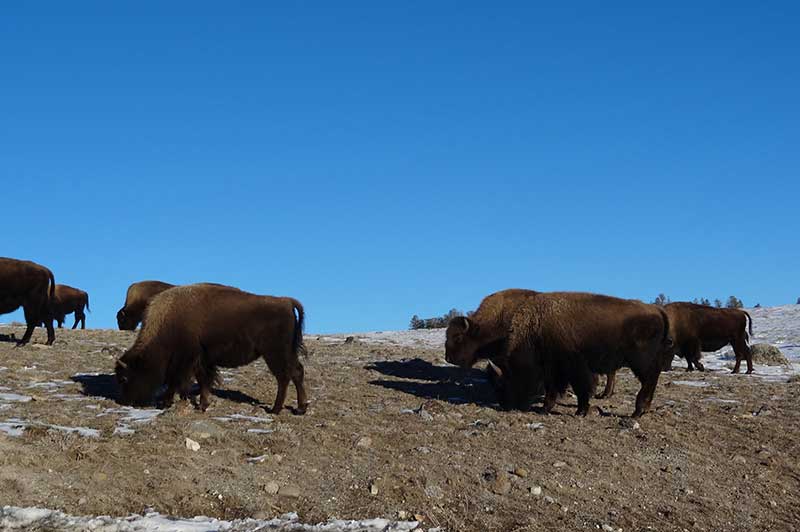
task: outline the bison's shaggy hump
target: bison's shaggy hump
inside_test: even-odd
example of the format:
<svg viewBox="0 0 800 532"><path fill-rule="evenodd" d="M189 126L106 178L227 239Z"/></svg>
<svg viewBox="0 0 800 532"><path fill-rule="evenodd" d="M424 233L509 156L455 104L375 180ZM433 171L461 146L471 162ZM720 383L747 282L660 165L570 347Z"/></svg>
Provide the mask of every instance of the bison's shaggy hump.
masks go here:
<svg viewBox="0 0 800 532"><path fill-rule="evenodd" d="M211 386L216 380L218 367L235 367L247 364L262 357L278 381L278 392L272 412L279 412L283 405L289 381L294 382L298 395L298 411L304 412L307 402L304 386L304 369L297 356L303 351L302 331L304 320L304 309L297 299L285 297L259 296L226 286L206 283L172 288L155 296L147 307L142 328L134 344L117 363L117 375L123 389L123 398L131 403L148 401L160 385L166 383L168 388L164 403L169 404L177 390L185 394L193 374L201 388L200 406L204 411L208 404Z"/></svg>

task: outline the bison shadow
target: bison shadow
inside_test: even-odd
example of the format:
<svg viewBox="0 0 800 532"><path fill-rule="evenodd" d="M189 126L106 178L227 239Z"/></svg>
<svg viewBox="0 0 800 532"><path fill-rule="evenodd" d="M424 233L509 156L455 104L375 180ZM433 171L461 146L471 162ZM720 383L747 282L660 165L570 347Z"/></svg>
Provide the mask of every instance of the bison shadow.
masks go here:
<svg viewBox="0 0 800 532"><path fill-rule="evenodd" d="M370 381L370 384L405 393L428 400L434 399L456 404L472 403L482 406L498 408L496 396L487 378L485 372L474 368L464 369L453 366L438 366L419 358L396 361L378 361L365 366L365 369L376 371L385 375L409 380L393 380L381 379Z"/></svg>
<svg viewBox="0 0 800 532"><path fill-rule="evenodd" d="M111 400L119 403L121 398L119 385L114 374L76 374L71 377L71 381L81 384L83 388L82 394L86 396L99 397ZM266 405L259 400L245 393L235 390L218 389L214 387L212 394L221 399L268 408L271 405ZM158 405L164 391L163 387L156 395L156 399L150 402L150 405ZM195 383L190 390L190 396L194 397L199 394L199 388Z"/></svg>
<svg viewBox="0 0 800 532"><path fill-rule="evenodd" d="M18 339L16 338L14 333L9 334L0 334L0 342L7 342L12 343L10 342L17 343Z"/></svg>
<svg viewBox="0 0 800 532"><path fill-rule="evenodd" d="M99 397L119 402L120 396L120 390L114 374L76 374L71 377L71 381L81 384L83 388L82 394L86 396Z"/></svg>

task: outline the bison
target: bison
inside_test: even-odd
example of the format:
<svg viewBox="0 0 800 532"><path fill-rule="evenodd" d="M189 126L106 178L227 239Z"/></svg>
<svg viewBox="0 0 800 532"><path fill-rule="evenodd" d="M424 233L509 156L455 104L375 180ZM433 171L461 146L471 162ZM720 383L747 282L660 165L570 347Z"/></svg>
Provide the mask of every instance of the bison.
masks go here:
<svg viewBox="0 0 800 532"><path fill-rule="evenodd" d="M62 328L66 315L74 312L75 321L71 329L75 329L80 321L81 329L85 329L85 317L84 308L90 311L88 293L82 290L58 283L55 287L55 296L52 303L52 318L58 323L58 328Z"/></svg>
<svg viewBox="0 0 800 532"><path fill-rule="evenodd" d="M304 413L308 404L304 383L304 370L298 355L305 352L303 341L304 310L300 302L293 298L256 295L231 287L205 283L176 287L165 291L153 298L147 308L143 325L133 345L116 363L115 373L122 390L122 403L137 404L148 402L163 383L167 386L162 405L170 407L176 390L185 395L193 374L200 387L199 409L205 411L209 405L210 388L218 379L217 367L240 367L262 357L278 382L277 395L271 412L277 414L283 407L289 382L293 382L297 392L298 414Z"/></svg>
<svg viewBox="0 0 800 532"><path fill-rule="evenodd" d="M22 338L17 342L18 347L28 343L33 333L34 328L44 322L47 330L47 345L52 345L55 338L54 330L52 325L51 302L54 296L55 286L55 280L52 272L47 268L33 262L7 258L0 258L0 314L11 313L19 307L23 308L27 328Z"/></svg>
<svg viewBox="0 0 800 532"><path fill-rule="evenodd" d="M131 284L127 290L125 304L117 313L117 320L119 329L133 331L142 321L146 307L151 299L158 294L166 290L174 287L175 285L159 281L151 280Z"/></svg>
<svg viewBox="0 0 800 532"><path fill-rule="evenodd" d="M677 353L687 360L687 371L691 371L694 364L701 372L705 369L700 361L701 353L719 350L728 344L732 345L736 359L732 373L739 373L742 359L747 360L747 374L753 373L752 355L748 343L748 331L752 335L752 319L747 312L737 309L717 308L686 302L675 302L664 306L670 321L671 331Z"/></svg>
<svg viewBox="0 0 800 532"><path fill-rule="evenodd" d="M499 348L502 352L500 366L511 403L530 396L539 378L544 382L545 393L544 412L551 412L558 395L571 385L578 399L577 415L587 415L593 384L593 373L608 374L622 366L629 366L641 383L633 416L637 418L649 409L665 357L671 356L672 341L669 334L669 319L663 309L637 301L587 293L569 292L538 293L529 291L512 290L492 294L485 299L472 318L460 317L452 319L448 327L445 358L448 362L464 367L471 367L479 358L487 358Z"/></svg>

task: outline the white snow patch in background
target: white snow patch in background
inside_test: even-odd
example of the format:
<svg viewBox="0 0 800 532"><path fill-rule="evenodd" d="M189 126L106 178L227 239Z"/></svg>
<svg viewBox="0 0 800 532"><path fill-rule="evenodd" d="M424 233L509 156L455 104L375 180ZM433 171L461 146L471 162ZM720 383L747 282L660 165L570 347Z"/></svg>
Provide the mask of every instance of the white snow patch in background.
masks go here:
<svg viewBox="0 0 800 532"><path fill-rule="evenodd" d="M318 338L322 341L328 343L343 343L348 336L352 336L358 341L369 344L382 345L392 345L423 348L438 349L444 350L445 336L445 328L440 329L427 329L396 331L386 331L325 335L306 335L310 338Z"/></svg>
<svg viewBox="0 0 800 532"><path fill-rule="evenodd" d="M44 388L53 391L58 388L67 385L76 384L72 381L67 381L61 380L59 381L35 382L28 385L27 388Z"/></svg>
<svg viewBox="0 0 800 532"><path fill-rule="evenodd" d="M122 407L105 409L95 417L102 417L111 414L122 414L112 434L113 435L129 435L135 433L135 430L131 429L129 424L142 424L150 422L164 411L157 409L139 409L127 406Z"/></svg>
<svg viewBox="0 0 800 532"><path fill-rule="evenodd" d="M9 422L0 422L0 432L1 432L13 437L17 437L21 436L24 432L25 427L19 423Z"/></svg>
<svg viewBox="0 0 800 532"><path fill-rule="evenodd" d="M252 532L259 530L268 530L278 532L402 532L418 530L418 521L392 521L385 519L373 519L357 521L341 520L334 520L315 525L300 524L296 513L289 513L277 518L269 520L244 519L231 521L220 520L201 516L190 519L174 519L155 512L121 518L105 516L91 517L78 517L65 514L59 511L36 508L22 508L4 505L0 511L0 527L4 530L26 530L31 528L64 532L82 532L86 530L95 530L105 532Z"/></svg>

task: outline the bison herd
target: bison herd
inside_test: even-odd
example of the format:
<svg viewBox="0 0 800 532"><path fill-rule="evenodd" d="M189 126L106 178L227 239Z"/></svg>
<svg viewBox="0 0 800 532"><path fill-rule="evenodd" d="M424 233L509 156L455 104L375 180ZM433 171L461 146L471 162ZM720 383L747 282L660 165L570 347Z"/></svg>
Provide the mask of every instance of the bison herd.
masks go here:
<svg viewBox="0 0 800 532"><path fill-rule="evenodd" d="M661 371L670 369L675 354L686 358L687 370L702 369L701 353L732 345L736 358L733 373L739 373L741 361L746 360L748 374L753 371L748 332L752 336L752 320L746 312L681 302L660 306L602 295L574 292L539 292L512 288L485 297L474 315L452 319L446 330L445 358L449 363L468 369L481 360L488 360L487 374L503 409L526 409L533 397L543 395L543 412L548 413L554 408L557 397L571 387L578 400L577 415L586 415L600 375L606 375L606 388L598 397L613 395L616 370L628 366L641 384L632 416L637 417L649 410ZM308 405L302 362L304 310L300 302L293 298L256 295L232 287L211 283L177 286L158 281L132 283L116 319L121 330L133 330L142 325L133 346L116 361L115 372L123 404L145 404L153 401L159 389L166 388L159 401L169 408L176 392L185 399L194 381L199 385L198 409L205 411L220 367L239 367L262 357L279 384L271 413L282 411L290 381L298 393L295 413L304 414ZM74 327L86 328L84 309L89 310L88 293L56 282L53 273L46 267L27 261L0 257L0 315L23 307L27 329L17 345L28 343L35 327L45 324L48 346L55 340L53 320L61 327L67 314L75 313Z"/></svg>

